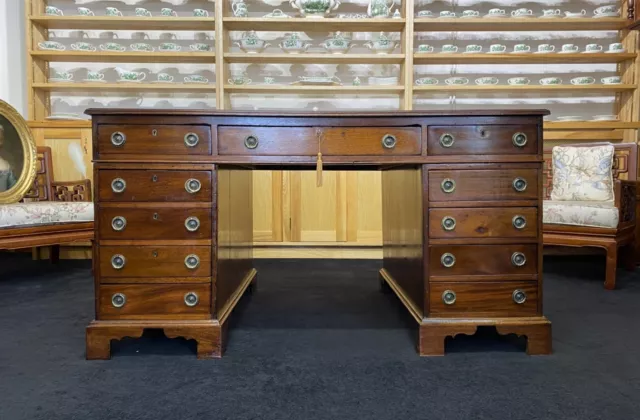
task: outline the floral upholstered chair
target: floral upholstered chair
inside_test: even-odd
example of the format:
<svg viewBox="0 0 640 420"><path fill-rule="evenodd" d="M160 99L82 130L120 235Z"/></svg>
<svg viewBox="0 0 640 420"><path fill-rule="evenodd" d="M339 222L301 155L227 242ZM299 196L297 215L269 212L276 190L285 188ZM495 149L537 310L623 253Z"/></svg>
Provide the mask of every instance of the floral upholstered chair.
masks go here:
<svg viewBox="0 0 640 420"><path fill-rule="evenodd" d="M545 149L545 200L543 205L544 245L579 247L598 247L606 250L606 270L605 289L615 289L618 250L624 248L626 265L631 268L635 266L636 190L636 171L637 144L588 144L571 146L556 146L550 151Z"/></svg>
<svg viewBox="0 0 640 420"><path fill-rule="evenodd" d="M93 229L94 211L91 196L91 184L89 179L67 182L54 181L50 147L38 147L36 176L32 188L19 203L7 204L0 204L0 250L5 249L35 248L43 246L51 246L51 261L57 261L59 254L59 245L79 241L88 241L93 239Z"/></svg>

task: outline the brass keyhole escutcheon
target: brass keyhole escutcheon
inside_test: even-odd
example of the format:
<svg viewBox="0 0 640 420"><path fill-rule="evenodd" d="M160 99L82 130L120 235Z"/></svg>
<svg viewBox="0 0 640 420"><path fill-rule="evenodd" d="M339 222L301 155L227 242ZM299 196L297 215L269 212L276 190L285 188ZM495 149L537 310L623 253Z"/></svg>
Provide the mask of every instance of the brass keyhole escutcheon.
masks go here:
<svg viewBox="0 0 640 420"><path fill-rule="evenodd" d="M152 252L152 256L155 258L159 257L158 256L158 251L155 250Z"/></svg>
<svg viewBox="0 0 640 420"><path fill-rule="evenodd" d="M159 218L159 214L158 213L154 213L153 215L153 219L156 220L160 219Z"/></svg>
<svg viewBox="0 0 640 420"><path fill-rule="evenodd" d="M153 129L152 132L152 136L155 136L153 137L157 136L158 132L157 129Z"/></svg>
<svg viewBox="0 0 640 420"><path fill-rule="evenodd" d="M484 129L480 131L480 136L483 138L485 138L487 135L486 131Z"/></svg>
<svg viewBox="0 0 640 420"><path fill-rule="evenodd" d="M158 179L157 175L153 175L152 178L152 182L157 182L158 180Z"/></svg>

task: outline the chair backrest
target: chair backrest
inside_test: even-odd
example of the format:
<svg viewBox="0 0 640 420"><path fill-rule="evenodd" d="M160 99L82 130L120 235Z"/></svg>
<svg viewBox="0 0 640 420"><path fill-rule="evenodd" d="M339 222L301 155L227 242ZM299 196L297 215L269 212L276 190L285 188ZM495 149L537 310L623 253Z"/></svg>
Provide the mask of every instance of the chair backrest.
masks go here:
<svg viewBox="0 0 640 420"><path fill-rule="evenodd" d="M38 146L37 151L36 177L35 178L32 187L23 198L21 201L25 202L42 201L53 201L53 174L52 155L50 147Z"/></svg>
<svg viewBox="0 0 640 420"><path fill-rule="evenodd" d="M637 158L638 146L634 143L622 143L614 145L613 174L614 180L637 180ZM552 151L552 147L544 148L543 183L544 199L549 199L551 194L553 178ZM580 147L586 147L600 145L604 143L586 143L582 144L574 144L565 146Z"/></svg>

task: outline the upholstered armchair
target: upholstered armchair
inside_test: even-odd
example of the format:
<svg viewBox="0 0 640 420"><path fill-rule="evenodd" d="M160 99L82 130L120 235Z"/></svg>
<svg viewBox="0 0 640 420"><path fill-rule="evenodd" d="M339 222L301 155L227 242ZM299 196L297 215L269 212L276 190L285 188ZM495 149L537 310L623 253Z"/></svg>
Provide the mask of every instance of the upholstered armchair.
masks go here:
<svg viewBox="0 0 640 420"><path fill-rule="evenodd" d="M621 255L627 267L633 270L635 263L637 144L587 144L585 145L557 146L552 149L545 149L545 168L543 218L544 245L576 247L594 247L603 248L606 253L606 276L604 284L606 289L614 289L615 285L619 251L624 251Z"/></svg>

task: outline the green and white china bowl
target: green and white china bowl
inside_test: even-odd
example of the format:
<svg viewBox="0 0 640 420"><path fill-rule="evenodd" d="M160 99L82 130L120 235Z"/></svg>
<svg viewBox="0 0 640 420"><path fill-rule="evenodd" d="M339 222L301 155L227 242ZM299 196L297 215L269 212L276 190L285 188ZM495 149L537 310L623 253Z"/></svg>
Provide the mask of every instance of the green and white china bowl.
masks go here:
<svg viewBox="0 0 640 420"><path fill-rule="evenodd" d="M159 83L173 83L174 79L175 78L171 75L167 73L162 72L157 74L157 80L155 80Z"/></svg>
<svg viewBox="0 0 640 420"><path fill-rule="evenodd" d="M243 33L242 38L238 40L235 44L246 53L256 53L260 52L271 45L258 37L255 31L251 30L251 31Z"/></svg>
<svg viewBox="0 0 640 420"><path fill-rule="evenodd" d="M609 47L607 53L621 53L625 52L625 49L623 44L621 43L613 43L609 45Z"/></svg>
<svg viewBox="0 0 640 420"><path fill-rule="evenodd" d="M531 51L531 47L529 45L525 44L515 44L513 48L513 53L528 53Z"/></svg>
<svg viewBox="0 0 640 420"><path fill-rule="evenodd" d="M596 8L593 12L595 16L602 15L609 15L607 16L615 15L619 15L620 13L620 8L616 5L606 5Z"/></svg>
<svg viewBox="0 0 640 420"><path fill-rule="evenodd" d="M431 77L423 77L425 78L420 78L415 81L415 84L418 85L436 85L439 83L438 79Z"/></svg>
<svg viewBox="0 0 640 420"><path fill-rule="evenodd" d="M475 79L475 83L478 85L497 85L499 81L499 79L495 77L482 77Z"/></svg>
<svg viewBox="0 0 640 420"><path fill-rule="evenodd" d="M576 53L579 51L579 47L577 45L573 44L563 44L561 48L560 53Z"/></svg>
<svg viewBox="0 0 640 420"><path fill-rule="evenodd" d="M275 79L274 77L266 76L264 78L264 84L268 84L270 85L275 83Z"/></svg>
<svg viewBox="0 0 640 420"><path fill-rule="evenodd" d="M43 50L62 51L63 51L67 48L64 45L59 42L55 41L45 41L38 43L39 48Z"/></svg>
<svg viewBox="0 0 640 420"><path fill-rule="evenodd" d="M336 54L342 54L348 52L352 45L350 41L346 39L341 36L334 36L334 37L326 40L320 44L324 49L331 53Z"/></svg>
<svg viewBox="0 0 640 420"><path fill-rule="evenodd" d="M562 13L560 9L545 9L541 12L543 13L542 16L544 18L552 18L561 17Z"/></svg>
<svg viewBox="0 0 640 420"><path fill-rule="evenodd" d="M466 10L462 12L461 18L476 18L480 16L480 14L478 11L474 10Z"/></svg>
<svg viewBox="0 0 640 420"><path fill-rule="evenodd" d="M106 7L106 15L114 17L115 16L123 16L122 12L117 9L118 8L112 7Z"/></svg>
<svg viewBox="0 0 640 420"><path fill-rule="evenodd" d="M130 71L118 68L115 68L116 71L120 77L119 82L140 82L146 78L146 73L142 72Z"/></svg>
<svg viewBox="0 0 640 420"><path fill-rule="evenodd" d="M135 43L130 45L131 50L139 52L151 52L155 51L155 48L150 45L146 43Z"/></svg>
<svg viewBox="0 0 640 420"><path fill-rule="evenodd" d="M170 8L162 8L160 12L161 16L168 17L176 17L178 16L177 12Z"/></svg>
<svg viewBox="0 0 640 420"><path fill-rule="evenodd" d="M441 51L443 53L457 53L458 51L458 47L454 45L450 44L446 44L442 46Z"/></svg>
<svg viewBox="0 0 640 420"><path fill-rule="evenodd" d="M397 42L393 41L389 39L385 36L381 35L378 39L370 41L365 42L363 45L370 49L377 54L387 54L392 52L397 46Z"/></svg>
<svg viewBox="0 0 640 420"><path fill-rule="evenodd" d="M190 49L194 51L203 52L207 52L211 50L211 49L210 45L203 43L195 43L190 45Z"/></svg>
<svg viewBox="0 0 640 420"><path fill-rule="evenodd" d="M175 52L181 51L181 46L178 45L174 43L161 43L158 47L159 52L160 51L164 51Z"/></svg>
<svg viewBox="0 0 640 420"><path fill-rule="evenodd" d="M542 53L540 54L549 53L553 53L555 50L555 46L554 46L550 44L540 44L539 46L538 44L538 49L537 53Z"/></svg>
<svg viewBox="0 0 640 420"><path fill-rule="evenodd" d="M95 13L90 9L86 7L77 7L77 11L78 15L83 16L95 16Z"/></svg>
<svg viewBox="0 0 640 420"><path fill-rule="evenodd" d="M292 7L299 10L303 17L320 18L328 16L330 12L336 10L341 3L339 0L290 0L289 2Z"/></svg>
<svg viewBox="0 0 640 420"><path fill-rule="evenodd" d="M610 85L613 84L618 84L622 83L622 80L620 76L611 76L607 77L601 78L601 82L604 84Z"/></svg>
<svg viewBox="0 0 640 420"><path fill-rule="evenodd" d="M585 47L585 53L598 53L603 51L603 47L601 45L597 44L587 44Z"/></svg>
<svg viewBox="0 0 640 420"><path fill-rule="evenodd" d="M482 51L482 47L481 45L477 45L473 44L471 45L467 45L465 49L465 53L481 53Z"/></svg>
<svg viewBox="0 0 640 420"><path fill-rule="evenodd" d="M63 11L60 9L56 7L52 6L46 6L45 10L45 14L47 15L54 16L63 16Z"/></svg>
<svg viewBox="0 0 640 420"><path fill-rule="evenodd" d="M206 77L199 75L190 75L184 77L184 82L187 83L194 83L205 84L209 82L209 81Z"/></svg>
<svg viewBox="0 0 640 420"><path fill-rule="evenodd" d="M434 47L430 45L426 44L423 44L418 46L418 52L425 53L433 53L434 51Z"/></svg>
<svg viewBox="0 0 640 420"><path fill-rule="evenodd" d="M562 84L562 79L561 79L557 77L550 77L546 78L543 78L539 80L539 83L542 85L558 85Z"/></svg>
<svg viewBox="0 0 640 420"><path fill-rule="evenodd" d="M139 17L152 17L152 15L150 11L144 8L138 7L139 8L135 8L135 15Z"/></svg>
<svg viewBox="0 0 640 420"><path fill-rule="evenodd" d="M251 84L252 80L251 79L244 76L237 76L229 79L228 78L228 83L234 85L246 85Z"/></svg>
<svg viewBox="0 0 640 420"><path fill-rule="evenodd" d="M417 17L426 18L430 18L434 17L434 14L430 11L428 10L418 11Z"/></svg>
<svg viewBox="0 0 640 420"><path fill-rule="evenodd" d="M507 84L516 86L521 85L527 85L531 82L530 81L528 78L524 77L516 77L512 78L510 78L507 80Z"/></svg>
<svg viewBox="0 0 640 420"><path fill-rule="evenodd" d="M104 81L104 79L105 75L103 73L95 71L88 71L87 74L85 81L93 82L97 82Z"/></svg>
<svg viewBox="0 0 640 420"><path fill-rule="evenodd" d="M467 78L463 77L452 77L445 79L445 83L448 85L466 85L470 82Z"/></svg>
<svg viewBox="0 0 640 420"><path fill-rule="evenodd" d="M198 8L193 10L193 16L196 17L209 17L209 13L207 10Z"/></svg>
<svg viewBox="0 0 640 420"><path fill-rule="evenodd" d="M489 50L488 52L492 54L501 54L505 53L507 48L506 45L498 44L492 44L491 46L490 44Z"/></svg>
<svg viewBox="0 0 640 420"><path fill-rule="evenodd" d="M73 80L73 74L69 72L62 71L58 71L54 69L53 71L52 69L52 75L49 79L50 81L57 82L68 82Z"/></svg>
<svg viewBox="0 0 640 420"><path fill-rule="evenodd" d="M582 76L580 77L576 77L571 79L570 82L572 85L590 85L594 83L595 83L595 79L592 77L588 77Z"/></svg>
<svg viewBox="0 0 640 420"><path fill-rule="evenodd" d="M70 48L75 51L89 51L91 52L96 51L96 47L89 43L85 42L77 42L75 43L70 45Z"/></svg>
<svg viewBox="0 0 640 420"><path fill-rule="evenodd" d="M126 47L120 44L111 42L109 43L102 44L98 47L103 51L122 52L126 50Z"/></svg>
<svg viewBox="0 0 640 420"><path fill-rule="evenodd" d="M515 18L530 17L534 16L533 15L533 11L530 9L524 8L520 8L511 12L511 16Z"/></svg>

